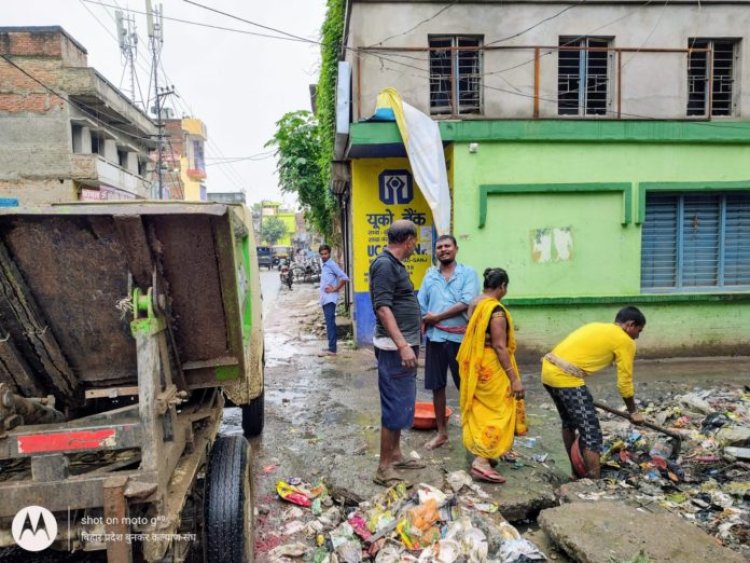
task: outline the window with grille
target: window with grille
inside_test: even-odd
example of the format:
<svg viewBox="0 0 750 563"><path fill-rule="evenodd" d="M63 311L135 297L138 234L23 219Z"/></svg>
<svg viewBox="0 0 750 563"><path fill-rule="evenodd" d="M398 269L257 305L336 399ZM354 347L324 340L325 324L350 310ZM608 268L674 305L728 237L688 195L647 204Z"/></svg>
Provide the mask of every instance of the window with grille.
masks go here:
<svg viewBox="0 0 750 563"><path fill-rule="evenodd" d="M730 116L735 114L734 92L735 86L736 59L738 55L737 41L730 39L702 39L694 38L689 40L688 47L692 49L707 49L711 51L691 51L688 55L688 93L687 116L708 116L710 111L710 116Z"/></svg>
<svg viewBox="0 0 750 563"><path fill-rule="evenodd" d="M611 58L610 52L606 49L610 47L612 40L607 38L583 37L560 37L558 56L558 115L606 115L611 107L610 80Z"/></svg>
<svg viewBox="0 0 750 563"><path fill-rule="evenodd" d="M715 193L647 193L645 221L643 225L642 236L641 284L644 290L695 290L709 288L737 289L750 286L750 191L721 194Z"/></svg>
<svg viewBox="0 0 750 563"><path fill-rule="evenodd" d="M482 113L482 54L481 50L482 38L462 36L431 36L429 40L430 52L430 109L432 114L446 114L453 115Z"/></svg>

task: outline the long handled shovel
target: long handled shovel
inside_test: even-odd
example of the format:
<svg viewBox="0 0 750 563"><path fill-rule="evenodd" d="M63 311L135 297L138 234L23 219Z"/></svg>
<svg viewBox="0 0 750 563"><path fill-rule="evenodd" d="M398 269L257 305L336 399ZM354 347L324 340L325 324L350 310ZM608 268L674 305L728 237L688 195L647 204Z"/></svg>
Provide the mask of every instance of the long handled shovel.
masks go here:
<svg viewBox="0 0 750 563"><path fill-rule="evenodd" d="M571 449L572 470L577 477L585 477L587 473L585 463L580 448L578 436L577 436ZM676 457L679 453L681 448L682 438L680 435L650 422L644 421L642 425L661 433L673 439L671 457ZM612 408L605 404L594 401L594 405L598 408L605 411L633 422L629 413Z"/></svg>
<svg viewBox="0 0 750 563"><path fill-rule="evenodd" d="M680 453L682 438L679 434L652 423L644 421L641 425L661 433L673 439L674 440L673 444L672 457L676 456ZM605 404L595 401L594 400L594 405L598 408L605 411L633 422L629 413L612 408Z"/></svg>

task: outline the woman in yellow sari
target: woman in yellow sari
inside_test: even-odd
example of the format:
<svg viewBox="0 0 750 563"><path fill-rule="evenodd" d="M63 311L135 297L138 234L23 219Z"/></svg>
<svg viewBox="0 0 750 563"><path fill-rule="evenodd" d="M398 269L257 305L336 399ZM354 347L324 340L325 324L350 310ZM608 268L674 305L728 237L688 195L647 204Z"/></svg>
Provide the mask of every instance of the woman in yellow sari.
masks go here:
<svg viewBox="0 0 750 563"><path fill-rule="evenodd" d="M461 377L460 394L461 419L464 445L475 457L471 466L471 474L475 479L503 484L506 480L492 467L496 459L511 450L515 433L516 415L516 400L523 399L524 391L514 354L516 346L513 324L509 311L500 301L506 294L509 280L507 272L500 268L487 268L484 273L484 292L471 304L470 319L457 357Z"/></svg>

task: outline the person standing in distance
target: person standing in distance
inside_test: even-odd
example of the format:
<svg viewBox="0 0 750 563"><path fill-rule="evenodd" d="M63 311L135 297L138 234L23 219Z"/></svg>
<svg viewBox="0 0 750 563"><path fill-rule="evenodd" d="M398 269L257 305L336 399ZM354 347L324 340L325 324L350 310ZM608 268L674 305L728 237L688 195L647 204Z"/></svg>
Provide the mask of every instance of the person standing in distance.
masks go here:
<svg viewBox="0 0 750 563"><path fill-rule="evenodd" d="M395 471L399 469L417 469L425 466L418 461L404 459L400 447L401 430L412 426L415 411L417 362L420 340L420 309L409 274L403 262L414 253L417 242L417 228L413 222L406 220L396 220L387 231L388 244L372 263L369 271L370 295L376 320L373 342L378 368L378 380L381 408L380 461L373 481L377 484L388 487L405 480Z"/></svg>
<svg viewBox="0 0 750 563"><path fill-rule="evenodd" d="M319 247L319 254L322 262L320 288L320 302L323 310L325 321L328 342L328 346L322 350L320 356L335 356L337 353L337 337L335 319L335 314L338 297L339 292L349 280L349 278L331 257L331 249L329 245L324 244Z"/></svg>
<svg viewBox="0 0 750 563"><path fill-rule="evenodd" d="M451 235L447 234L437 238L435 252L440 266L430 268L426 274L418 294L423 324L426 330L425 359L425 388L432 391L437 427L437 435L426 444L427 449L438 448L448 441L447 423L445 414L446 400L447 373L449 369L457 390L460 386L459 368L456 358L467 324L467 311L471 303L479 294L479 285L476 272L470 267L457 262L456 257L458 250L456 239Z"/></svg>

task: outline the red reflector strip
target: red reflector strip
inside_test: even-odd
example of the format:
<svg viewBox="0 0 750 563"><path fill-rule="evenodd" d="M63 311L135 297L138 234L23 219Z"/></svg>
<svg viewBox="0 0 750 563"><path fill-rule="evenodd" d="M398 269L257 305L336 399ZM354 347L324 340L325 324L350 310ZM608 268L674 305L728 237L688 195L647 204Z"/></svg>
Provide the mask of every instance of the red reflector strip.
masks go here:
<svg viewBox="0 0 750 563"><path fill-rule="evenodd" d="M116 433L116 429L103 429L94 431L80 431L23 436L17 437L18 452L28 454L75 450L95 449L115 444L113 439Z"/></svg>

